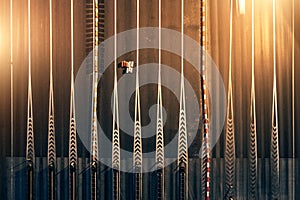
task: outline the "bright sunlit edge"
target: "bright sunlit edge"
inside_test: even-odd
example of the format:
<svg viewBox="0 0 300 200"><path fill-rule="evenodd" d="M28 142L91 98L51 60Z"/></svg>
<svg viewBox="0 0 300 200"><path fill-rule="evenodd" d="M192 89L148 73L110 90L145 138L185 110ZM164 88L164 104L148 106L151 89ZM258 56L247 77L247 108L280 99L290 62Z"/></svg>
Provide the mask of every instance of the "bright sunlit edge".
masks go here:
<svg viewBox="0 0 300 200"><path fill-rule="evenodd" d="M246 5L245 0L237 0L238 6L237 5L238 9L238 13L242 15L245 15L245 12L246 8L245 10Z"/></svg>

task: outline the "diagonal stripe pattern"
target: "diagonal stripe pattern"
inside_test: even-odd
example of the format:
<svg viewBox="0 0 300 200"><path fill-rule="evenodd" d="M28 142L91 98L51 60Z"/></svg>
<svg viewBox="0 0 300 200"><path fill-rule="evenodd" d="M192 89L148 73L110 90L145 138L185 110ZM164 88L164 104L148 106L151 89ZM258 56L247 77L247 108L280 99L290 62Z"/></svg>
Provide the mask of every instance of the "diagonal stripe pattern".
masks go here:
<svg viewBox="0 0 300 200"><path fill-rule="evenodd" d="M249 143L249 193L248 198L251 199L256 199L257 197L256 191L257 179L257 155L256 136L256 126L255 115L255 111L253 108L254 102L250 103L252 104L251 115L250 131L249 140L250 140Z"/></svg>
<svg viewBox="0 0 300 200"><path fill-rule="evenodd" d="M187 138L186 117L186 113L185 94L184 73L184 5L185 1L181 0L181 73L180 94L180 103L179 120L178 141L178 156L179 178L179 199L187 199L188 197L188 149Z"/></svg>
<svg viewBox="0 0 300 200"><path fill-rule="evenodd" d="M77 148L76 129L75 108L75 103L74 84L74 12L73 14L74 8L74 2L75 1L71 0L71 82L70 101L70 115L69 134L69 163L74 169L75 170L76 169L77 161Z"/></svg>
<svg viewBox="0 0 300 200"><path fill-rule="evenodd" d="M141 122L140 103L139 82L139 28L140 4L139 0L136 1L137 7L136 12L137 25L137 29L136 35L137 33L136 44L136 83L135 104L135 110L134 131L134 138L133 157L133 168L135 175L135 199L137 200L141 200L142 198L142 143L141 126Z"/></svg>
<svg viewBox="0 0 300 200"><path fill-rule="evenodd" d="M50 80L49 99L49 105L48 112L49 110L48 117L48 165L52 165L55 166L56 162L56 152L55 137L55 133L54 114L54 106L53 87L53 51L52 47L53 43L52 30L52 0L49 1L50 15Z"/></svg>
<svg viewBox="0 0 300 200"><path fill-rule="evenodd" d="M226 137L225 144L225 161L226 181L226 199L234 198L235 194L235 143L234 120L233 105L232 84L232 40L233 8L233 1L231 0L230 3L230 32L229 63L229 71L228 92L228 96L227 117L226 132L225 139Z"/></svg>
<svg viewBox="0 0 300 200"><path fill-rule="evenodd" d="M274 199L279 199L280 186L279 181L279 146L278 142L279 138L278 131L278 119L277 100L277 96L276 75L276 0L273 0L273 56L274 62L273 60L274 67L273 65L274 70L273 75L273 92L272 113L272 122L271 143L271 147L270 152L271 156L270 160L271 174L271 198Z"/></svg>
<svg viewBox="0 0 300 200"><path fill-rule="evenodd" d="M139 121L135 121L134 134L134 162L135 172L137 173L141 173L142 163L142 146L141 129L140 123Z"/></svg>
<svg viewBox="0 0 300 200"><path fill-rule="evenodd" d="M55 134L54 119L54 115L49 115L48 128L48 164L51 165L49 164L55 165L56 161L56 153L55 138Z"/></svg>
<svg viewBox="0 0 300 200"><path fill-rule="evenodd" d="M188 159L187 142L187 138L186 121L185 111L182 107L180 110L179 131L178 148L178 164L183 163L184 163L186 167L188 163ZM181 104L183 104L182 100L181 99Z"/></svg>
<svg viewBox="0 0 300 200"><path fill-rule="evenodd" d="M33 119L31 115L31 114L28 116L27 123L27 137L26 154L26 160L31 161L33 162L35 157L34 144L34 138L33 123ZM27 107L31 110L32 110L31 104L30 106ZM32 114L32 111L30 111L31 112Z"/></svg>
<svg viewBox="0 0 300 200"><path fill-rule="evenodd" d="M33 119L32 94L31 75L31 40L30 36L31 31L30 18L30 7L31 5L30 0L28 0L28 96L27 115L27 128L26 155L26 160L34 163L35 156L34 143L34 138Z"/></svg>
<svg viewBox="0 0 300 200"><path fill-rule="evenodd" d="M164 138L163 125L162 104L162 98L161 77L161 27L161 0L159 0L159 6L158 10L159 20L159 49L159 56L159 60L158 81L158 86L157 103L158 107L157 108L157 118L156 137L156 153L155 157L156 161L157 177L157 199L164 199Z"/></svg>
<svg viewBox="0 0 300 200"><path fill-rule="evenodd" d="M162 98L161 79L161 0L159 0L159 26L159 61L158 80L158 86L157 105L158 105L157 110L157 118L156 137L156 161L157 169L163 169L164 167L164 140L163 125L162 106Z"/></svg>
<svg viewBox="0 0 300 200"><path fill-rule="evenodd" d="M113 122L112 137L112 156L113 178L113 199L117 200L120 199L120 168L120 151L119 120L119 116L118 95L118 89L117 84L118 86L117 80L118 82L117 75L117 41L116 37L117 33L117 0L114 0L114 53L114 80L113 101L113 119L112 124Z"/></svg>
<svg viewBox="0 0 300 200"><path fill-rule="evenodd" d="M254 47L255 37L254 35L255 31L254 20L255 12L254 14L255 9L254 4L254 0L252 0L252 81L251 90L250 121L250 126L249 145L249 149L248 153L249 157L249 173L248 178L249 182L248 191L248 198L251 199L257 199L257 188L256 190L257 184L257 144L256 119L255 98L255 87L254 70L255 65L254 61L255 53L255 45Z"/></svg>

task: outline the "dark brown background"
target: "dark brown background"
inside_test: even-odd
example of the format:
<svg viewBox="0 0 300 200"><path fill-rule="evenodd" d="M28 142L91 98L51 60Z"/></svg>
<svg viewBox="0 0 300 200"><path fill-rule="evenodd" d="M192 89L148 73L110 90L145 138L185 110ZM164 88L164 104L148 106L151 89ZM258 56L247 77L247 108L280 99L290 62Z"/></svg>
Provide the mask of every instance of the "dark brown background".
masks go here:
<svg viewBox="0 0 300 200"><path fill-rule="evenodd" d="M296 13L295 20L295 92L295 128L296 177L291 176L292 141L291 94L292 82L291 78L292 12L292 1L277 1L277 41L277 82L281 165L280 163L281 192L283 199L291 199L291 180L296 178L296 188L299 188L299 165L300 141L299 132L300 108L299 104L300 70L300 4L297 0L295 6ZM258 137L257 142L259 161L258 169L259 177L258 191L260 199L267 199L269 194L269 169L271 118L273 72L272 13L272 0L264 0L255 2L255 69L257 128ZM251 80L251 1L246 0L246 16L237 15L234 5L233 32L233 89L237 166L236 190L239 198L247 199L247 150L249 127L250 94ZM49 1L31 0L31 7L32 81L35 141L36 156L42 158L36 168L41 172L46 167L42 157L47 156L47 128L49 77ZM55 118L58 164L62 170L67 163L68 149L70 70L70 1L62 0L53 0L54 15L53 30ZM13 4L13 53L14 67L13 71L14 85L14 135L13 148L14 166L24 161L26 145L27 92L28 72L27 27L27 1L15 0ZM9 197L10 193L10 178L9 173L11 166L9 159L11 155L10 92L10 56L9 33L9 0L0 0L0 139L0 175L1 179L0 196ZM229 35L229 1L211 0L208 4L208 51L219 68L227 89L228 75ZM74 5L75 21L75 70L76 72L86 55L86 13L84 0L76 0ZM223 133L213 151L213 190L215 199L220 199L225 193L224 188L224 151L225 137ZM118 32L136 28L136 1L118 0ZM199 42L199 1L185 0L185 34ZM168 28L180 31L180 0L172 1L162 0L162 26ZM140 6L141 17L140 22L141 27L158 26L158 1L141 1ZM199 198L199 172L198 159L194 157L191 161L190 169L194 176L190 172L191 199ZM113 1L105 1L105 39L113 35ZM140 54L140 63L158 62L157 50L142 50ZM143 112L146 112L149 107L157 99L153 93L143 90L141 99ZM180 66L180 58L163 51L162 62L171 66L178 70ZM79 156L82 160L82 169L86 168L89 155L85 148L79 143ZM191 157L197 154L200 140L198 136L188 151ZM199 81L193 79L193 72L187 69L186 73L198 95ZM59 174L60 192L67 181L66 174ZM112 84L100 90L103 95L102 103L105 102L105 94L110 94ZM107 133L111 131L109 115L103 122L106 126ZM80 179L82 186L78 188L80 195L84 196L84 177ZM135 59L135 51L118 59ZM173 192L172 185L174 181L171 174L167 191ZM178 103L171 104L168 111L177 110ZM146 174L145 194L150 188ZM165 103L171 100L171 95L166 94L164 98ZM176 116L169 123L176 127L177 121ZM107 80L112 76L112 70L107 70ZM14 185L24 184L24 179L19 179ZM124 195L129 199L130 193L123 188ZM101 191L105 188L110 186L101 186ZM67 197L60 193L62 199ZM147 123L146 116L143 122ZM296 197L300 198L299 191ZM175 196L170 194L170 199Z"/></svg>

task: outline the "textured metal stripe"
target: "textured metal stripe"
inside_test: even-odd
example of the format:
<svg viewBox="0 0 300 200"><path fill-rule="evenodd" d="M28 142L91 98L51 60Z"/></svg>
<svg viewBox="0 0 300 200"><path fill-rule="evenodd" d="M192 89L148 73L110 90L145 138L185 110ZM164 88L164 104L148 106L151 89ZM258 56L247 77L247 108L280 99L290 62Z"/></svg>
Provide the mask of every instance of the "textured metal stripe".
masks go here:
<svg viewBox="0 0 300 200"><path fill-rule="evenodd" d="M99 33L98 26L98 0L94 0L94 4L93 2L94 7L93 16L94 16L93 25L94 25L93 32L94 43L93 46L93 77L92 102L92 135L91 139L92 155L92 161L98 161L98 143L97 124L98 120L97 119L97 96L98 76L98 69L99 65L98 58L99 53L98 50L98 40L99 42L98 35L98 31Z"/></svg>
<svg viewBox="0 0 300 200"><path fill-rule="evenodd" d="M272 122L271 143L271 166L270 164L271 170L271 198L274 199L278 199L279 197L280 188L279 177L279 144L278 125L277 95L276 76L276 0L273 0L273 57L274 61L273 62L274 66L273 79L273 95L272 116Z"/></svg>
<svg viewBox="0 0 300 200"><path fill-rule="evenodd" d="M50 15L50 80L49 99L49 105L48 124L48 164L55 165L56 161L56 154L55 137L55 133L54 114L54 106L53 87L53 51L52 46L53 42L52 31L52 0L49 1Z"/></svg>
<svg viewBox="0 0 300 200"><path fill-rule="evenodd" d="M180 93L180 107L179 120L178 141L178 156L179 178L179 198L182 199L187 199L188 197L188 149L187 138L186 117L185 92L184 77L184 22L184 5L185 1L181 0L181 79L180 88L181 86Z"/></svg>
<svg viewBox="0 0 300 200"><path fill-rule="evenodd" d="M33 162L34 162L35 155L34 146L34 137L33 118L32 95L31 76L31 40L30 36L31 30L30 8L31 4L30 0L28 0L28 96L27 115L27 136L26 155L26 160Z"/></svg>
<svg viewBox="0 0 300 200"><path fill-rule="evenodd" d="M230 37L229 46L229 72L228 91L228 95L227 116L226 132L225 139L226 137L225 146L225 160L226 180L226 186L225 184L226 192L226 199L236 198L235 197L235 142L234 121L233 105L232 88L232 39L233 17L233 1L231 0L230 3L230 28L229 33Z"/></svg>
<svg viewBox="0 0 300 200"><path fill-rule="evenodd" d="M201 93L202 105L203 113L202 114L204 126L203 132L203 136L202 161L202 165L201 169L202 173L202 193L204 197L205 195L205 199L210 199L210 154L209 133L209 128L208 111L206 89L206 81L205 77L206 69L206 57L205 53L206 49L206 4L205 0L201 0L200 3L201 8L200 9L200 43L202 48L201 57L201 85L202 95Z"/></svg>
<svg viewBox="0 0 300 200"><path fill-rule="evenodd" d="M120 199L120 148L119 127L119 120L118 101L118 97L117 76L117 25L117 0L114 0L114 82L113 103L113 119L112 140L112 166L114 171L113 172L113 197L115 200Z"/></svg>
<svg viewBox="0 0 300 200"><path fill-rule="evenodd" d="M139 0L136 1L137 6L136 13L137 29L137 33L136 44L137 42L136 51L136 85L135 106L135 113L134 134L134 143L133 166L135 174L135 199L142 199L142 173L141 175L142 169L142 143L141 122L140 103L139 82L139 30L140 4Z"/></svg>
<svg viewBox="0 0 300 200"><path fill-rule="evenodd" d="M248 198L251 199L257 199L257 188L256 190L257 184L257 146L256 119L255 98L255 81L254 77L255 59L255 34L255 20L254 22L255 16L255 9L254 5L255 0L252 0L252 62L252 76L251 95L250 116L250 124L249 145L249 170L248 181L249 179Z"/></svg>

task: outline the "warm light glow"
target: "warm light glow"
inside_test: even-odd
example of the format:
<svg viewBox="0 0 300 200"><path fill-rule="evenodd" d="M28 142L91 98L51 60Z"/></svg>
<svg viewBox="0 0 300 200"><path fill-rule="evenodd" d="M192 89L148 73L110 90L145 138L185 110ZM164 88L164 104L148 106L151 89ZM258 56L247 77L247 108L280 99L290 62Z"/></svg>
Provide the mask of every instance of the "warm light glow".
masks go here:
<svg viewBox="0 0 300 200"><path fill-rule="evenodd" d="M238 12L239 14L244 15L245 13L245 9L246 5L245 0L237 0L237 6Z"/></svg>
<svg viewBox="0 0 300 200"><path fill-rule="evenodd" d="M5 42L4 37L4 33L1 27L0 28L0 52L3 52L4 48L4 46L3 45L5 44L4 40Z"/></svg>

